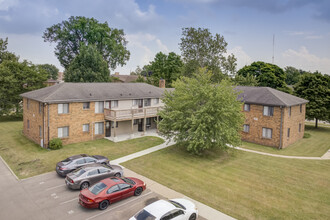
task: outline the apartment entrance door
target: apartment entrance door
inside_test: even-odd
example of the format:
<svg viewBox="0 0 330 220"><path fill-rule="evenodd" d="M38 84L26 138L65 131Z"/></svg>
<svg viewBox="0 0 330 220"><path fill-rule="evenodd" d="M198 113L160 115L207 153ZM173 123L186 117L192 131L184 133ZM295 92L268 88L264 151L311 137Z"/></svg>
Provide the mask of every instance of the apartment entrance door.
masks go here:
<svg viewBox="0 0 330 220"><path fill-rule="evenodd" d="M143 120L145 119L138 119L138 131L141 132L143 131Z"/></svg>
<svg viewBox="0 0 330 220"><path fill-rule="evenodd" d="M106 121L106 130L105 135L106 137L110 137L111 135L111 125L110 121Z"/></svg>

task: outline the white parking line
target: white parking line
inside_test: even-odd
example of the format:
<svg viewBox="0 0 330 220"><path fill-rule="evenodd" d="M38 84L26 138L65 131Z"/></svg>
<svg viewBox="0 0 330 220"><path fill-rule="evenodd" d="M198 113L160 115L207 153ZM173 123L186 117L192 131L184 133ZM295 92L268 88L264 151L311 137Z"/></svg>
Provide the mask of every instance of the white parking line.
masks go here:
<svg viewBox="0 0 330 220"><path fill-rule="evenodd" d="M149 192L146 194L140 196L132 200L126 202L122 204L107 210L100 213L96 215L90 217L85 220L89 220L104 214L115 209L124 205L126 205L126 204L141 198L150 194L154 192L151 192L153 191Z"/></svg>
<svg viewBox="0 0 330 220"><path fill-rule="evenodd" d="M79 199L77 198L76 196L75 198L64 202L61 202L60 205L61 205L74 201Z"/></svg>
<svg viewBox="0 0 330 220"><path fill-rule="evenodd" d="M52 187L45 189L46 191L50 190L61 187L66 185L67 184L63 184L61 185Z"/></svg>

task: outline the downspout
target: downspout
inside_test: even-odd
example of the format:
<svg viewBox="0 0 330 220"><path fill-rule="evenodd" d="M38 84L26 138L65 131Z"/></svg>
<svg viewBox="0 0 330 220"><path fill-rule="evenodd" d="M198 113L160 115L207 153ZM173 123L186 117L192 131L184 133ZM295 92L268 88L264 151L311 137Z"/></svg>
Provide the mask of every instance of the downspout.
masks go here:
<svg viewBox="0 0 330 220"><path fill-rule="evenodd" d="M49 110L50 106L49 103L45 103L48 104L47 107L48 105L47 110L47 118L48 122L47 120L48 127L47 125L48 129L48 139L47 142L48 140L47 149L49 146L49 142L50 142L49 138L50 134L49 136L50 124L49 126L50 121L49 114Z"/></svg>
<svg viewBox="0 0 330 220"><path fill-rule="evenodd" d="M282 149L282 133L283 127L282 129L283 125L283 106L280 106L281 111L281 115L280 130L280 140L279 149Z"/></svg>
<svg viewBox="0 0 330 220"><path fill-rule="evenodd" d="M43 137L42 135L43 141L43 148L45 148L45 139L44 141L45 135L45 120L44 113L45 103L43 103L43 114L42 112L43 116L42 115L43 119L43 132L42 130Z"/></svg>

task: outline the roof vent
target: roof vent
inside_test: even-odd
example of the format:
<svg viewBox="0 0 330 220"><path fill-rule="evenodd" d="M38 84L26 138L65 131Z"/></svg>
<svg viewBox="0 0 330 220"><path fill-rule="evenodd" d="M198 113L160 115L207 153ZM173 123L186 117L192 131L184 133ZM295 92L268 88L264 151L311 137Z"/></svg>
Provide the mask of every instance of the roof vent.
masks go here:
<svg viewBox="0 0 330 220"><path fill-rule="evenodd" d="M91 93L88 95L92 96L92 93Z"/></svg>
<svg viewBox="0 0 330 220"><path fill-rule="evenodd" d="M122 96L122 94L119 95Z"/></svg>
<svg viewBox="0 0 330 220"><path fill-rule="evenodd" d="M149 91L149 94L151 94L151 91Z"/></svg>
<svg viewBox="0 0 330 220"><path fill-rule="evenodd" d="M131 96L131 93L128 94Z"/></svg>

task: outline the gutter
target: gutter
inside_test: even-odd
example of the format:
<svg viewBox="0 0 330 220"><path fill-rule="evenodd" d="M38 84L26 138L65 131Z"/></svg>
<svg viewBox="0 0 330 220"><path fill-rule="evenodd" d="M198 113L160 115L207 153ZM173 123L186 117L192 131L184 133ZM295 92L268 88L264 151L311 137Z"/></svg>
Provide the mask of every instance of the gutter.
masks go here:
<svg viewBox="0 0 330 220"><path fill-rule="evenodd" d="M283 124L283 106L280 106L281 111L281 115L280 130L280 140L279 149L282 149L282 138L283 134L282 136Z"/></svg>
<svg viewBox="0 0 330 220"><path fill-rule="evenodd" d="M45 103L43 103L43 133L42 131L43 135L42 137L43 139L43 148L45 148L45 119L44 115L45 117L44 113Z"/></svg>

